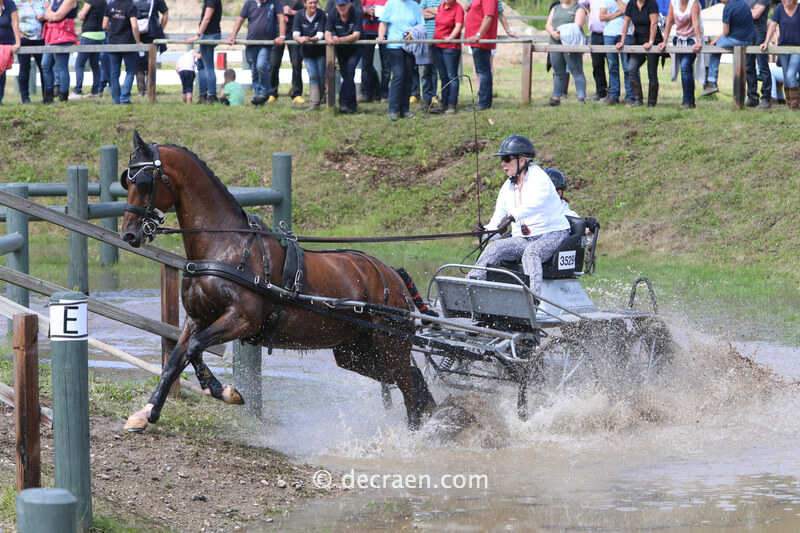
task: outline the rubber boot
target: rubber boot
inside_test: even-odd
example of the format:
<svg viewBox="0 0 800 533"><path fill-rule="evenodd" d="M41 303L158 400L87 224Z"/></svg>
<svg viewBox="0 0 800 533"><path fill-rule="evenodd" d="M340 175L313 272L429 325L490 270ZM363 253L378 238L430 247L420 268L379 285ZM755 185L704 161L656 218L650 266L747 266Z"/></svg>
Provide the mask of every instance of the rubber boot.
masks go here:
<svg viewBox="0 0 800 533"><path fill-rule="evenodd" d="M649 83L648 92L648 98L647 107L651 108L656 106L658 98L659 84L655 83Z"/></svg>
<svg viewBox="0 0 800 533"><path fill-rule="evenodd" d="M630 108L631 107L635 107L643 105L643 94L642 90L641 79L631 80L630 81L631 90L633 94L634 100L628 104Z"/></svg>
<svg viewBox="0 0 800 533"><path fill-rule="evenodd" d="M43 93L43 104L48 105L53 104L54 102L54 94L53 90L44 90Z"/></svg>
<svg viewBox="0 0 800 533"><path fill-rule="evenodd" d="M788 87L784 86L784 90L787 106L790 110L795 111L800 110L800 87Z"/></svg>
<svg viewBox="0 0 800 533"><path fill-rule="evenodd" d="M207 95L205 94L200 94L197 101L197 104L205 104L207 101Z"/></svg>
<svg viewBox="0 0 800 533"><path fill-rule="evenodd" d="M136 79L138 94L142 97L146 95L146 75L144 71L136 71Z"/></svg>
<svg viewBox="0 0 800 533"><path fill-rule="evenodd" d="M59 95L59 102L66 102L68 101L69 93L67 92L60 92Z"/></svg>
<svg viewBox="0 0 800 533"><path fill-rule="evenodd" d="M309 86L310 98L311 105L305 110L309 112L318 110L320 105L321 99L321 90L319 85L314 84Z"/></svg>

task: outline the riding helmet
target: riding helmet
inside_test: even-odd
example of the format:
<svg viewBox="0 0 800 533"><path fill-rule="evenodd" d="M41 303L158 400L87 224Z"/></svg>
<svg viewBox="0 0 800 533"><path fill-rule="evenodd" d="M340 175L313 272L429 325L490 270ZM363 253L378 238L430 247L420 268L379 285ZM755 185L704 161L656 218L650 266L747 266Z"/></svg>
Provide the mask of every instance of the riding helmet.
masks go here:
<svg viewBox="0 0 800 533"><path fill-rule="evenodd" d="M535 149L533 143L525 136L515 134L508 137L502 142L498 152L493 155L497 157L509 155L514 156L520 156L532 159L535 155Z"/></svg>
<svg viewBox="0 0 800 533"><path fill-rule="evenodd" d="M545 171L550 178L556 190L561 190L563 191L567 189L567 183L565 177L562 172L557 169L553 168L546 168Z"/></svg>

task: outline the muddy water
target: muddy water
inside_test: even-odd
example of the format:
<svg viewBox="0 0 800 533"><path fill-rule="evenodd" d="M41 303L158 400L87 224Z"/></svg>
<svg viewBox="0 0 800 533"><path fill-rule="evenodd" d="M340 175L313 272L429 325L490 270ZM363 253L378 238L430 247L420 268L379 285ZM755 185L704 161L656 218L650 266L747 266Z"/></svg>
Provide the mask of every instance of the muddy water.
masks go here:
<svg viewBox="0 0 800 533"><path fill-rule="evenodd" d="M800 454L795 447L800 430L800 396L793 382L800 377L800 352L791 347L738 343L691 333L686 324L672 324L682 348L661 381L635 391L623 388L613 393L585 390L564 398L523 422L517 419L512 389L483 394L433 387L436 400L465 408L472 422L456 427L437 419L415 433L408 432L398 392L393 392L394 408L384 411L377 384L336 367L329 353L279 353L264 358L264 420L239 437L252 444L273 447L327 470L331 478L320 472L319 485L330 482L354 487L345 498L311 505L269 523L253 524L249 530L326 531L361 531L415 529L466 531L589 530L800 531ZM90 322L90 334L155 363L160 341L95 317ZM155 318L159 315L157 290L96 291L93 296ZM126 367L94 353L92 365L99 369ZM224 376L227 366L215 357L207 358ZM34 307L42 308L47 300L34 300ZM752 358L756 365L741 358L740 353Z"/></svg>

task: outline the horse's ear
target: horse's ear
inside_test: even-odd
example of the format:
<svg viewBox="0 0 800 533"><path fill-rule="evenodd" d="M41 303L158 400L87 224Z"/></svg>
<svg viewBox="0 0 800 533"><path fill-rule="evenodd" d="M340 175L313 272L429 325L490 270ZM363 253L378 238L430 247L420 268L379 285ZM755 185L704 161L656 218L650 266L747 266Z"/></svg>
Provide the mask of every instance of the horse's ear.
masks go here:
<svg viewBox="0 0 800 533"><path fill-rule="evenodd" d="M128 180L129 174L128 169L124 169L120 175L119 181L121 186L126 190L128 190Z"/></svg>
<svg viewBox="0 0 800 533"><path fill-rule="evenodd" d="M138 132L135 128L133 136L134 149L139 148L146 144L141 137Z"/></svg>

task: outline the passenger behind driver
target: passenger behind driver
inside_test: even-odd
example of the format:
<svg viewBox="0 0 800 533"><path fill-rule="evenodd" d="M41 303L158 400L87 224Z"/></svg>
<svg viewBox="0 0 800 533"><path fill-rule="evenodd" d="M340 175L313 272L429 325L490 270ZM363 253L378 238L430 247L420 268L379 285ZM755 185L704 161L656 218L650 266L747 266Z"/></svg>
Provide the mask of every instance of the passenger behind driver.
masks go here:
<svg viewBox="0 0 800 533"><path fill-rule="evenodd" d="M558 195L561 200L561 204L564 216L581 218L570 206L567 200L563 197L563 193L567 186L566 178L562 172L554 168L546 168L545 171L547 173L556 189ZM598 221L592 217L585 217L586 228L585 233L588 237L592 237L599 226Z"/></svg>

